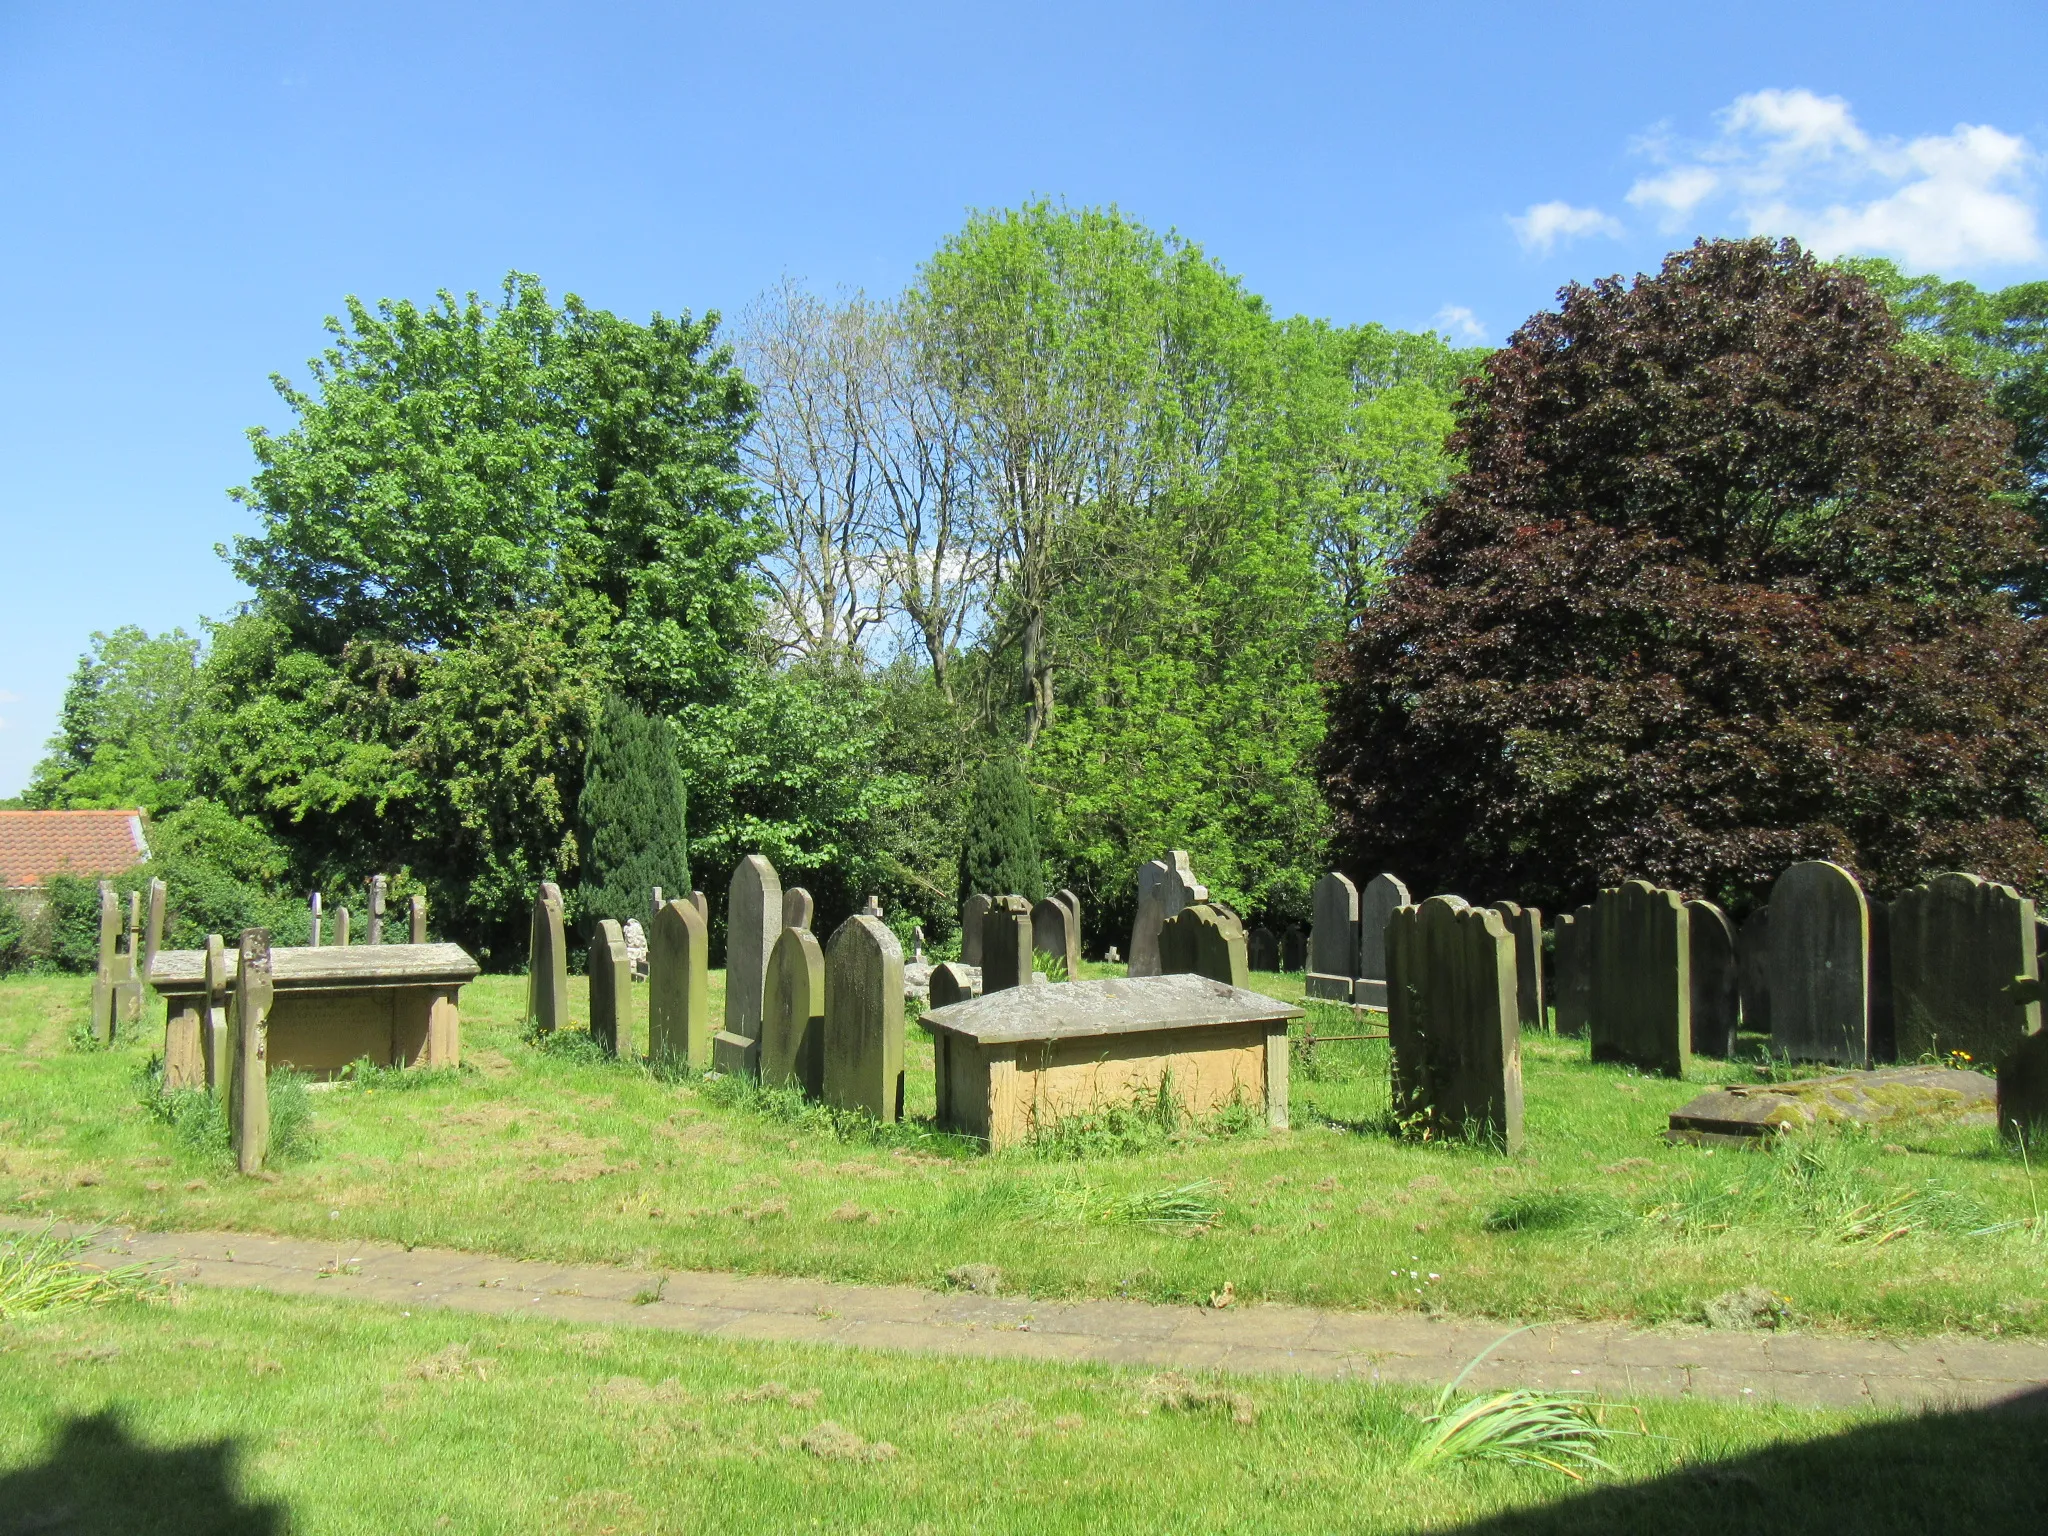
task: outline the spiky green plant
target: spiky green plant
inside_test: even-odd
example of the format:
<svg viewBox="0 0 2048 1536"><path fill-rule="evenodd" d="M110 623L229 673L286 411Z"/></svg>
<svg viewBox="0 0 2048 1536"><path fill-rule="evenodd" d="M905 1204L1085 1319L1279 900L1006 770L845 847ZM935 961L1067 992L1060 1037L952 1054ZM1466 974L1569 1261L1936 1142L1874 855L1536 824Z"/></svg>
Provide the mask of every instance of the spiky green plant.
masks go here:
<svg viewBox="0 0 2048 1536"><path fill-rule="evenodd" d="M0 1322L106 1303L137 1295L161 1283L158 1265L143 1263L103 1268L86 1263L96 1231L60 1237L49 1222L38 1231L21 1233L0 1241Z"/></svg>
<svg viewBox="0 0 2048 1536"><path fill-rule="evenodd" d="M1602 1423L1603 1406L1587 1394L1516 1389L1474 1395L1453 1408L1452 1401L1468 1376L1499 1344L1528 1329L1515 1329L1477 1354L1439 1395L1407 1464L1419 1470L1471 1461L1498 1461L1515 1465L1540 1466L1582 1482L1587 1471L1612 1471L1611 1466L1596 1454L1596 1446L1622 1432Z"/></svg>

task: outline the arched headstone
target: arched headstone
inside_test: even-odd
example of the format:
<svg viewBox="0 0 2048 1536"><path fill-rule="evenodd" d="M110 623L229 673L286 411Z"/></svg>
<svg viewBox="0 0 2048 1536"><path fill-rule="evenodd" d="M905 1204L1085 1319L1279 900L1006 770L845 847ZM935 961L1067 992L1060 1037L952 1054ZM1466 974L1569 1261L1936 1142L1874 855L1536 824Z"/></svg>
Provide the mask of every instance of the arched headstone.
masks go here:
<svg viewBox="0 0 2048 1536"><path fill-rule="evenodd" d="M902 953L898 940L882 920L858 914L848 919L833 935L826 951L824 1099L835 1107L863 1110L888 1123L902 1118L904 1089L904 994ZM1028 937L1028 906L1023 918Z"/></svg>
<svg viewBox="0 0 2048 1536"><path fill-rule="evenodd" d="M1308 997L1349 1002L1352 996L1353 970L1358 958L1359 899L1354 884L1342 873L1330 872L1318 879L1312 890L1313 926L1310 938L1305 993Z"/></svg>
<svg viewBox="0 0 2048 1536"><path fill-rule="evenodd" d="M1560 1036L1583 1036L1589 1029L1592 977L1593 907L1589 904L1559 915L1554 928L1555 1028Z"/></svg>
<svg viewBox="0 0 2048 1536"><path fill-rule="evenodd" d="M798 928L809 932L813 926L815 906L812 896L804 887L788 887L783 894L782 924L784 928Z"/></svg>
<svg viewBox="0 0 2048 1536"><path fill-rule="evenodd" d="M1261 972L1276 972L1280 969L1279 943L1278 936L1270 929L1262 925L1252 929L1246 936L1247 952L1247 963L1250 970Z"/></svg>
<svg viewBox="0 0 2048 1536"><path fill-rule="evenodd" d="M1394 1115L1403 1127L1445 1138L1461 1138L1475 1132L1515 1153L1522 1143L1522 1091L1514 943L1497 911L1470 907L1456 896L1437 896L1393 913L1387 928L1388 1016Z"/></svg>
<svg viewBox="0 0 2048 1536"><path fill-rule="evenodd" d="M1140 866L1136 873L1136 908L1127 963L1127 975L1134 977L1160 974L1158 942L1159 930L1166 916L1167 887L1171 873L1166 862L1154 860Z"/></svg>
<svg viewBox="0 0 2048 1536"><path fill-rule="evenodd" d="M1162 974L1195 974L1239 988L1247 988L1249 978L1244 930L1237 915L1206 901L1186 908L1162 924L1160 943Z"/></svg>
<svg viewBox="0 0 2048 1536"><path fill-rule="evenodd" d="M751 1045L758 1039L768 954L783 926L783 890L774 867L764 856L752 855L741 860L729 884L723 1032Z"/></svg>
<svg viewBox="0 0 2048 1536"><path fill-rule="evenodd" d="M543 881L535 903L529 969L529 1016L538 1033L547 1034L566 1026L568 1019L568 973L564 905L558 885ZM337 913L336 932L338 945L347 942L347 908Z"/></svg>
<svg viewBox="0 0 2048 1536"><path fill-rule="evenodd" d="M1030 983L1033 972L1033 926L1031 905L1020 896L1006 895L993 899L983 917L981 954L984 994Z"/></svg>
<svg viewBox="0 0 2048 1536"><path fill-rule="evenodd" d="M1077 979L1079 974L1080 945L1077 913L1057 896L1049 896L1032 908L1032 942L1034 950L1057 958L1065 964L1067 980Z"/></svg>
<svg viewBox="0 0 2048 1536"><path fill-rule="evenodd" d="M973 971L963 963L947 962L933 968L929 986L929 1001L933 1008L941 1007L979 995L978 983Z"/></svg>
<svg viewBox="0 0 2048 1536"><path fill-rule="evenodd" d="M1864 1067L1870 1059L1869 913L1860 885L1846 868L1823 860L1793 864L1775 881L1770 898L1769 985L1773 1048L1792 1059Z"/></svg>
<svg viewBox="0 0 2048 1536"><path fill-rule="evenodd" d="M655 1063L674 1062L701 1071L711 1064L712 1042L708 997L708 939L704 918L692 902L671 898L656 912L649 937L649 1060Z"/></svg>
<svg viewBox="0 0 2048 1536"><path fill-rule="evenodd" d="M1304 971L1306 965L1307 947L1306 937L1298 925L1291 925L1281 934L1281 971L1291 973Z"/></svg>
<svg viewBox="0 0 2048 1536"><path fill-rule="evenodd" d="M631 966L620 922L611 918L600 921L589 949L588 964L590 1018L589 1033L610 1055L630 1059L636 1055L633 1037Z"/></svg>
<svg viewBox="0 0 2048 1536"><path fill-rule="evenodd" d="M1965 873L1945 873L1900 893L1890 909L1891 976L1898 1059L1908 1062L1965 1051L1974 1063L1998 1064L2041 1025L2042 1006L2018 980L2039 981L2034 903L2011 887Z"/></svg>
<svg viewBox="0 0 2048 1536"><path fill-rule="evenodd" d="M1600 892L1593 911L1592 980L1590 1000L1591 1055L1595 1061L1618 1061L1673 1077L1682 1077L1691 1055L1689 916L1679 894L1639 880Z"/></svg>
<svg viewBox="0 0 2048 1536"><path fill-rule="evenodd" d="M1715 903L1698 899L1687 902L1691 1009L1691 1050L1697 1054L1726 1058L1735 1054L1740 1013L1740 999L1735 930L1723 910Z"/></svg>
<svg viewBox="0 0 2048 1536"><path fill-rule="evenodd" d="M766 979L760 1050L760 1074L763 1085L775 1087L793 1083L809 1098L820 1098L824 1093L826 970L825 953L808 927L786 926L772 950Z"/></svg>

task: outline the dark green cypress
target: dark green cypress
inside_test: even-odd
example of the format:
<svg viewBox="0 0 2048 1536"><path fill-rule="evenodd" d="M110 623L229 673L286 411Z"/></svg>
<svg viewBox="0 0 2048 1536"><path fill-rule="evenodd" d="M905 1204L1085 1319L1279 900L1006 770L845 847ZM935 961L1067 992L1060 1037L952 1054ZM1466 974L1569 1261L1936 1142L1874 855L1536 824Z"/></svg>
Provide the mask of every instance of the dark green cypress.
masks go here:
<svg viewBox="0 0 2048 1536"><path fill-rule="evenodd" d="M648 716L628 700L615 696L607 697L590 740L578 808L582 861L577 916L590 932L601 919L647 918L651 887L661 886L667 895L687 895L690 888L686 825L686 793L668 721Z"/></svg>
<svg viewBox="0 0 2048 1536"><path fill-rule="evenodd" d="M978 892L993 896L1017 893L1036 903L1046 894L1035 824L1032 793L1020 762L1014 756L1004 755L986 760L977 771L969 803L965 838L960 861L960 899Z"/></svg>

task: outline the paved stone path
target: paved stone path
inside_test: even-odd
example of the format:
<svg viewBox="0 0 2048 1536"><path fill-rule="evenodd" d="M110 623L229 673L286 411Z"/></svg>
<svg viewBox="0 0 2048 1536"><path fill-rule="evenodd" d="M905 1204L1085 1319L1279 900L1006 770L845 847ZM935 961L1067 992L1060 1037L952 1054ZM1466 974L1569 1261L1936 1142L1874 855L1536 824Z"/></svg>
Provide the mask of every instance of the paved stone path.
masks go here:
<svg viewBox="0 0 2048 1536"><path fill-rule="evenodd" d="M564 1265L360 1241L325 1243L234 1232L148 1233L108 1230L94 1240L107 1255L165 1261L189 1283L578 1322L668 1328L722 1339L812 1342L927 1353L1426 1384L1443 1384L1506 1330L1497 1323L1334 1311L1266 1303L1217 1309L1118 1300L1050 1301L721 1273L655 1272L600 1265ZM1947 1339L1891 1341L1783 1333L1633 1331L1617 1325L1554 1324L1518 1334L1498 1346L1468 1379L1470 1384L1585 1389L1613 1395L1769 1400L1804 1406L1952 1406L2005 1400L2048 1386L2048 1342Z"/></svg>

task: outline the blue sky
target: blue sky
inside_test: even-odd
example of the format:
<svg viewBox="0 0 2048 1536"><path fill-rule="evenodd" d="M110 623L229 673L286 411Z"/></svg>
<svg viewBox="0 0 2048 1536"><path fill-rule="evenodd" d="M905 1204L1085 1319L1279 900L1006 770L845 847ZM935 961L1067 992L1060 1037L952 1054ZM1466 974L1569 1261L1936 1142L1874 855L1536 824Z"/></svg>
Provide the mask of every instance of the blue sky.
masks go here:
<svg viewBox="0 0 2048 1536"><path fill-rule="evenodd" d="M246 524L224 491L248 476L247 426L286 424L267 376L299 377L340 300L492 288L513 267L623 314L737 309L785 272L821 287L899 288L967 211L1045 194L1107 204L1194 238L1280 310L1500 340L1566 281L1641 270L1697 233L1785 232L1996 285L2048 274L2041 205L2048 98L2040 83L2048 6L2032 3L1618 5L1042 5L1027 7L521 4L28 4L0 0L0 366L0 796L18 791L53 728L65 678L92 631L135 622L153 631L227 613L242 594L212 549Z"/></svg>

